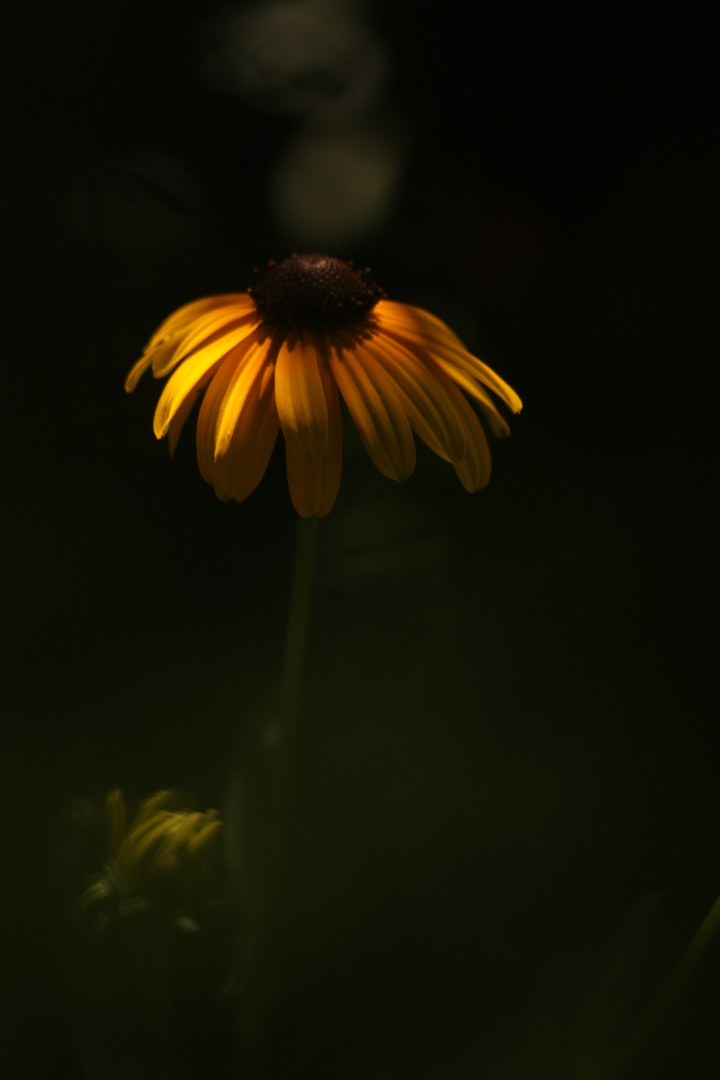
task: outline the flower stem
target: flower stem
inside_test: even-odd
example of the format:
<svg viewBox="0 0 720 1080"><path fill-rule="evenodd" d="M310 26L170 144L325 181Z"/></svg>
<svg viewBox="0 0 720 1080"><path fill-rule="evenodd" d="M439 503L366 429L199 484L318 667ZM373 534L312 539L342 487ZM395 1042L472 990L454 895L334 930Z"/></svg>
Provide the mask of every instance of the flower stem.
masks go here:
<svg viewBox="0 0 720 1080"><path fill-rule="evenodd" d="M239 851L238 878L248 924L248 936L243 962L240 1022L250 1057L248 1068L253 1071L251 1060L260 1050L266 1012L273 995L273 985L281 968L283 908L286 896L283 880L286 865L288 821L294 752L302 692L311 602L317 526L317 518L298 518L292 584L286 630L284 661L275 708L265 712L247 747L242 770L243 839Z"/></svg>
<svg viewBox="0 0 720 1080"><path fill-rule="evenodd" d="M298 517L292 587L286 633L284 664L280 687L280 697L278 715L278 764L282 785L286 786L289 775L297 725L306 653L316 544L317 517Z"/></svg>

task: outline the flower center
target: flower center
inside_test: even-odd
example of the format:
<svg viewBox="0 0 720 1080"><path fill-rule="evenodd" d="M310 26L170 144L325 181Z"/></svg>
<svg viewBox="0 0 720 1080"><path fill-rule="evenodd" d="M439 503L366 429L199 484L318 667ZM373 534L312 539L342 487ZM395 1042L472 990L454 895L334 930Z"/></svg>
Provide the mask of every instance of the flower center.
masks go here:
<svg viewBox="0 0 720 1080"><path fill-rule="evenodd" d="M258 273L255 283L248 290L260 312L266 319L283 327L320 331L333 328L346 328L361 323L385 292L367 278L369 271L356 271L352 266L334 258L318 254L293 256Z"/></svg>

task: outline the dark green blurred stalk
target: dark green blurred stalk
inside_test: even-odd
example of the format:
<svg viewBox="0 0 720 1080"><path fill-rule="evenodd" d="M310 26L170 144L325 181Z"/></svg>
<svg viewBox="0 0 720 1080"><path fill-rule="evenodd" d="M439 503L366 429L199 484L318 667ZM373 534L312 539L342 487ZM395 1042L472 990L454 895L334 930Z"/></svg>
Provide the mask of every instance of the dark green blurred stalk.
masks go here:
<svg viewBox="0 0 720 1080"><path fill-rule="evenodd" d="M241 763L241 814L242 828L237 855L241 905L248 922L245 948L239 960L244 969L239 972L241 986L240 1025L246 1048L252 1057L260 1051L266 1010L273 995L272 978L282 967L282 908L287 896L283 884L288 846L288 823L297 730L303 687L315 560L317 519L298 517L293 573L286 630L284 659L275 706L263 710Z"/></svg>
<svg viewBox="0 0 720 1080"><path fill-rule="evenodd" d="M280 689L280 699L278 715L278 768L283 804L283 816L288 792L305 665L315 559L317 528L317 517L305 518L298 516L292 586L286 633L284 665Z"/></svg>

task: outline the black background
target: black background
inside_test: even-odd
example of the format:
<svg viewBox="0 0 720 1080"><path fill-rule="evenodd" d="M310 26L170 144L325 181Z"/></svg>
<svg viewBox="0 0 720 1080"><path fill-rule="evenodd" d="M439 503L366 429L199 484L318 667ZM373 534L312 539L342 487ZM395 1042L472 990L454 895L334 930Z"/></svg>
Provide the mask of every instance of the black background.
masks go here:
<svg viewBox="0 0 720 1080"><path fill-rule="evenodd" d="M526 405L507 442L495 445L489 489L469 497L445 464L420 451L416 474L399 488L378 475L349 430L340 498L322 528L305 708L298 756L285 989L277 1012L268 1075L571 1077L578 1000L620 919L646 893L663 894L655 960L660 973L672 963L720 890L717 723L714 706L716 554L714 478L717 255L710 29L685 10L642 18L631 10L479 9L472 27L460 3L343 8L387 65L369 105L331 118L324 113L348 88L319 58L290 102L238 93L207 77L212 6L161 2L25 2L3 14L3 582L3 984L1 1060L5 1076L82 1076L56 948L55 920L69 888L57 864L67 806L118 785L139 796L166 786L194 792L199 806L225 806L238 736L280 666L294 529L281 452L245 504L220 504L198 475L190 430L171 464L150 430L158 388L149 378L127 399L121 382L153 328L174 308L201 295L245 289L253 266L297 250L299 233L278 213L274 181L295 140L317 130L388 130L400 164L383 212L327 252L366 265L392 298L433 309L518 390ZM635 1076L717 1076L720 1063L715 1016L720 980L717 948Z"/></svg>

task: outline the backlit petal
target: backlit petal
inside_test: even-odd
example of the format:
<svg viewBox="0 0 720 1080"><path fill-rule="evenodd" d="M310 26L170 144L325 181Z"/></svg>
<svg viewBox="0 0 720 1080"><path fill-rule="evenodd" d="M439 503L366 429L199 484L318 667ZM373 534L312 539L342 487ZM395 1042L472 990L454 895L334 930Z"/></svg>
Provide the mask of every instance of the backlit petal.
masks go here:
<svg viewBox="0 0 720 1080"><path fill-rule="evenodd" d="M216 340L235 326L246 325L248 335L259 325L259 316L254 308L246 314L236 306L232 311L227 310L220 314L214 310L184 328L182 333L177 333L152 345L148 345L141 358L133 367L127 377L124 384L126 392L132 392L145 371L152 365L154 378L162 378L169 374L182 360L201 344L210 344L211 340Z"/></svg>
<svg viewBox="0 0 720 1080"><path fill-rule="evenodd" d="M467 350L458 337L443 322L422 309L381 300L376 306L373 313L382 327L392 334L400 337L409 348L419 345L488 386L516 413L522 409L522 401L512 388L489 367Z"/></svg>
<svg viewBox="0 0 720 1080"><path fill-rule="evenodd" d="M229 310L225 315L214 315L204 320L203 325L195 325L185 334L159 347L153 355L152 364L154 378L162 378L169 374L179 362L197 353L201 348L220 341L226 336L242 329L244 337L250 335L259 323L257 313L253 312L249 315L239 316Z"/></svg>
<svg viewBox="0 0 720 1080"><path fill-rule="evenodd" d="M242 363L237 365L218 409L215 431L214 455L216 459L224 453L230 442L234 431L240 420L248 395L262 368L268 366L272 374L274 356L268 356L274 351L272 338L256 333L253 340L249 345Z"/></svg>
<svg viewBox="0 0 720 1080"><path fill-rule="evenodd" d="M384 327L394 321L398 328L406 330L413 337L425 336L436 337L464 349L466 348L462 341L451 329L447 324L426 310L410 305L387 300L380 300L372 311Z"/></svg>
<svg viewBox="0 0 720 1080"><path fill-rule="evenodd" d="M182 850L197 828L202 825L204 818L202 813L196 811L178 813L174 814L171 820L167 822L166 826L157 849L153 854L150 866L159 871L166 870L177 858L183 854Z"/></svg>
<svg viewBox="0 0 720 1080"><path fill-rule="evenodd" d="M169 812L161 811L141 828L132 831L124 847L123 854L126 872L132 877L133 872L137 872L140 863L165 836L174 815Z"/></svg>
<svg viewBox="0 0 720 1080"><path fill-rule="evenodd" d="M466 426L467 436L467 451L463 461L454 463L457 475L468 492L475 492L488 484L491 472L491 456L485 433L479 420L473 409L458 390L457 397L457 405L463 414Z"/></svg>
<svg viewBox="0 0 720 1080"><path fill-rule="evenodd" d="M453 367L458 374L464 373L485 384L503 400L514 413L522 410L522 401L515 391L489 367L469 352L437 343L427 350L439 360L443 360L448 368ZM457 380L457 376L453 374L453 378Z"/></svg>
<svg viewBox="0 0 720 1080"><path fill-rule="evenodd" d="M393 382L383 367L374 360L373 356L358 345L347 335L347 348L332 348L330 355L330 367L339 389L362 440L372 460L381 473L397 481L409 477L415 466L415 448L411 426Z"/></svg>
<svg viewBox="0 0 720 1080"><path fill-rule="evenodd" d="M215 491L221 499L232 498L240 502L247 498L255 489L266 472L279 432L279 423L275 403L273 366L266 362L256 363L258 350L245 366L248 376L246 393L240 410L237 414L229 441L222 441L222 452L216 452L215 465ZM232 385L227 394L232 394Z"/></svg>
<svg viewBox="0 0 720 1080"><path fill-rule="evenodd" d="M324 452L316 458L309 460L294 453L289 443L286 443L286 459L289 488L293 506L302 517L316 516L323 517L329 513L335 502L339 488L342 466L342 426L338 390L327 365L321 369L328 411L328 441Z"/></svg>
<svg viewBox="0 0 720 1080"><path fill-rule="evenodd" d="M198 463L201 474L206 482L214 486L216 482L215 453L215 437L218 411L228 387L237 369L243 363L243 343L236 352L231 352L223 361L215 372L203 398L198 415L196 436Z"/></svg>
<svg viewBox="0 0 720 1080"><path fill-rule="evenodd" d="M498 411L493 400L480 384L472 384L470 380L461 382L455 374L446 371L458 385L462 386L478 403L482 413L489 425L491 430L496 437L505 438L511 432L508 424Z"/></svg>
<svg viewBox="0 0 720 1080"><path fill-rule="evenodd" d="M231 305L236 307L238 316L246 314L255 308L254 302L247 292L239 294L227 294L208 297L186 304L175 311L166 319L160 325L149 340L146 351L176 334L200 320L203 315Z"/></svg>
<svg viewBox="0 0 720 1080"><path fill-rule="evenodd" d="M124 385L125 391L129 393L133 391L137 385L138 381L151 364L152 360L152 355L144 354L133 366L126 378Z"/></svg>
<svg viewBox="0 0 720 1080"><path fill-rule="evenodd" d="M171 421L167 431L169 455L173 457L176 449L180 434L193 408L196 404L202 389L203 382L196 389L194 393L189 394L181 406L174 415Z"/></svg>
<svg viewBox="0 0 720 1080"><path fill-rule="evenodd" d="M465 429L452 396L447 389L450 380L443 376L435 366L431 369L422 363L412 351L386 335L379 336L365 343L365 348L386 371L394 383L412 427L420 437L435 453L449 461L459 461L464 457L466 449Z"/></svg>
<svg viewBox="0 0 720 1080"><path fill-rule="evenodd" d="M296 454L309 460L323 453L328 442L328 415L326 399L320 368L321 361L312 338L308 333L283 342L278 353L275 374L275 394L279 420L286 440Z"/></svg>
<svg viewBox="0 0 720 1080"><path fill-rule="evenodd" d="M243 324L209 344L198 349L176 369L165 386L159 400L154 419L154 430L157 438L163 437L166 433L174 415L178 411L189 394L193 393L203 382L206 376L212 376L212 371L233 348L241 344L248 338L248 328Z"/></svg>
<svg viewBox="0 0 720 1080"><path fill-rule="evenodd" d="M499 437L506 437L510 431L509 425L498 411L492 399L485 389L464 371L448 363L435 353L424 350L421 351L415 346L416 354L425 356L425 363L429 366L436 365L456 384L473 397L479 404L494 434Z"/></svg>

